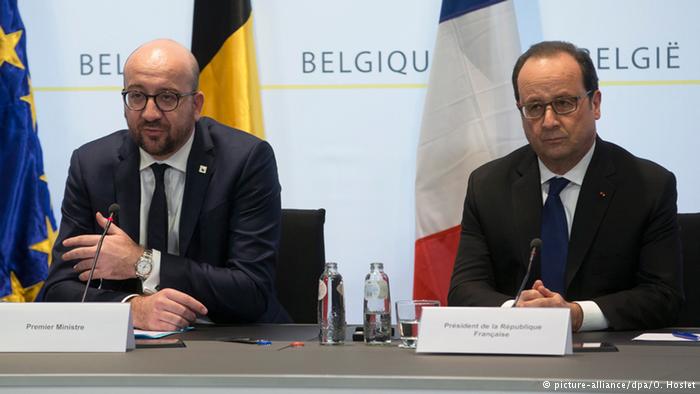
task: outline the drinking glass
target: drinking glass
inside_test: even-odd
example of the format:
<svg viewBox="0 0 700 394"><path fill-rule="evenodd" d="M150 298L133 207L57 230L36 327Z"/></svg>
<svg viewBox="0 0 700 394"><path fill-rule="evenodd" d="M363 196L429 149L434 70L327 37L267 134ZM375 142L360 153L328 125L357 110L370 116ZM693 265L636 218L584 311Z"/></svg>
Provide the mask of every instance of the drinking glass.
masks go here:
<svg viewBox="0 0 700 394"><path fill-rule="evenodd" d="M440 302L436 300L402 300L396 302L396 309L397 323L400 335L401 342L398 347L416 349L419 325L421 319L423 307L436 307L440 306Z"/></svg>

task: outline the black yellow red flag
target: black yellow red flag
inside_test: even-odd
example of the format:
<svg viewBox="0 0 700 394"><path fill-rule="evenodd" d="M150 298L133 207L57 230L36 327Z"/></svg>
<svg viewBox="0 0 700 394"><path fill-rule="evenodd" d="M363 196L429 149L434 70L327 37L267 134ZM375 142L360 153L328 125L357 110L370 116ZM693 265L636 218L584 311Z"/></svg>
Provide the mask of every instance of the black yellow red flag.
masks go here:
<svg viewBox="0 0 700 394"><path fill-rule="evenodd" d="M263 139L264 132L259 82L253 33L252 9L250 0L195 0L192 42L192 51L200 65L200 90L204 92L205 100L202 115L211 117L225 124L246 131Z"/></svg>

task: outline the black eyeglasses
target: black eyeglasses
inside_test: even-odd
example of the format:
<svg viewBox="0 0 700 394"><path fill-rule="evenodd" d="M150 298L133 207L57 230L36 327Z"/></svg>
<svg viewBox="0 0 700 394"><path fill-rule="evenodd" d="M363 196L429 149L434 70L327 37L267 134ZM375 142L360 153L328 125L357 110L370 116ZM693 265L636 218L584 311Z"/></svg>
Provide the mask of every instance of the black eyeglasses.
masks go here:
<svg viewBox="0 0 700 394"><path fill-rule="evenodd" d="M181 97L192 96L197 92L181 93L165 91L153 95L149 95L143 92L136 90L127 90L121 92L125 106L134 111L140 111L144 110L149 99L153 98L155 104L160 111L165 112L169 112L174 110L178 107Z"/></svg>
<svg viewBox="0 0 700 394"><path fill-rule="evenodd" d="M526 119L538 119L544 115L547 107L551 106L552 110L558 115L565 115L573 112L577 110L579 101L583 98L591 95L596 89L592 89L579 96L566 96L554 98L552 101L546 102L539 102L537 101L523 104L518 106L521 113Z"/></svg>

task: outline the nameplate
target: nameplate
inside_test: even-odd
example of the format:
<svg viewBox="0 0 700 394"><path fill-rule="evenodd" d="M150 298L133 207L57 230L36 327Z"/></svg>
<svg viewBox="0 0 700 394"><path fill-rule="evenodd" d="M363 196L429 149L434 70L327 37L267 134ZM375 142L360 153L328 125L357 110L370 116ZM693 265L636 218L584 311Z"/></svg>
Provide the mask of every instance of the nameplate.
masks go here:
<svg viewBox="0 0 700 394"><path fill-rule="evenodd" d="M568 308L511 308L489 307L427 307L423 309L418 335L417 353L507 354L522 355L563 355L572 353L572 347L570 313Z"/></svg>
<svg viewBox="0 0 700 394"><path fill-rule="evenodd" d="M123 352L134 347L134 336L130 313L130 305L126 303L0 303L0 316L2 316L2 329L0 333L0 352Z"/></svg>

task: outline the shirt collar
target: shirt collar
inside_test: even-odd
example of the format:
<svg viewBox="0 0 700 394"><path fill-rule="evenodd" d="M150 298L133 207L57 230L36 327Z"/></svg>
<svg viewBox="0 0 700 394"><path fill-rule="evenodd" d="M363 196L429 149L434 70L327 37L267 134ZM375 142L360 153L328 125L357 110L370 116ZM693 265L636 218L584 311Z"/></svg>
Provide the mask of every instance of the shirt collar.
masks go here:
<svg viewBox="0 0 700 394"><path fill-rule="evenodd" d="M154 163L160 163L167 164L171 167L186 174L187 163L193 142L195 130L193 131L185 144L176 152L168 158L162 161L157 160L143 149L139 147L140 157L140 166L139 170L141 171L149 167Z"/></svg>
<svg viewBox="0 0 700 394"><path fill-rule="evenodd" d="M555 174L546 167L538 156L538 162L542 185L554 177L563 177L567 179L572 183L581 186L588 167L592 159L592 157L596 144L595 139L593 144L589 150L579 162L571 169L566 173L562 175Z"/></svg>

